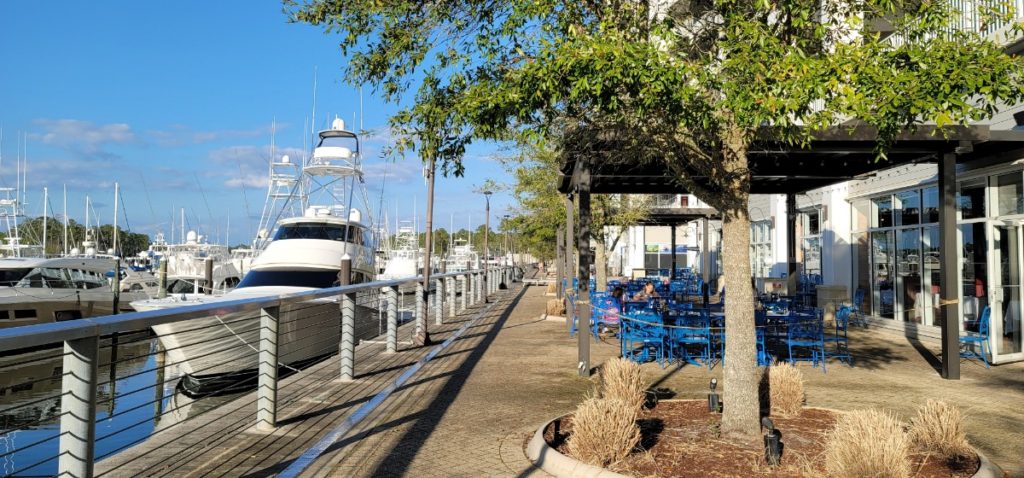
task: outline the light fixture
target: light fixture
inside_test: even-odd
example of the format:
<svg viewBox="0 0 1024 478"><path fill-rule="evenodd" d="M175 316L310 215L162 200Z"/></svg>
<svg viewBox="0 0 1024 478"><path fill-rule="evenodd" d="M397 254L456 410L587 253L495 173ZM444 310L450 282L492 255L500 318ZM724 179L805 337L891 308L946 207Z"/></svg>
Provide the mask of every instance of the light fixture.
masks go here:
<svg viewBox="0 0 1024 478"><path fill-rule="evenodd" d="M764 437L765 455L765 459L768 464L774 466L780 465L781 457L781 449L780 434L775 428L769 417L762 417L761 424L767 431Z"/></svg>
<svg viewBox="0 0 1024 478"><path fill-rule="evenodd" d="M719 395L716 391L717 383L717 378L712 378L710 382L710 392L708 395L708 402L709 412L716 413L720 412L721 407L721 403Z"/></svg>

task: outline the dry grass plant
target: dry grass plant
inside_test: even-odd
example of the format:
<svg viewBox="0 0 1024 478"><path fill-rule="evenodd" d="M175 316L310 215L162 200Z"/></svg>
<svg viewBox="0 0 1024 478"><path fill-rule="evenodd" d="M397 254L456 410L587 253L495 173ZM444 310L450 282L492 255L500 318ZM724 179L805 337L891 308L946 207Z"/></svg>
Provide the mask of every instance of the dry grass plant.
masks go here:
<svg viewBox="0 0 1024 478"><path fill-rule="evenodd" d="M600 467L607 467L623 460L637 445L641 438L640 429L636 422L638 417L639 409L631 404L618 400L592 397L585 400L579 405L574 414L572 432L567 441L566 448L570 455L581 461Z"/></svg>
<svg viewBox="0 0 1024 478"><path fill-rule="evenodd" d="M561 316L565 314L566 310L565 305L563 300L559 299L551 299L547 301L546 314L551 315Z"/></svg>
<svg viewBox="0 0 1024 478"><path fill-rule="evenodd" d="M944 401L929 399L924 405L918 408L916 417L912 419L909 430L909 437L914 446L921 451L932 453L946 460L954 460L966 457L972 454L973 450L967 441L963 415L958 407Z"/></svg>
<svg viewBox="0 0 1024 478"><path fill-rule="evenodd" d="M761 393L770 405L770 415L775 416L794 416L799 414L805 401L804 377L801 371L791 363L777 363L765 369L764 374Z"/></svg>
<svg viewBox="0 0 1024 478"><path fill-rule="evenodd" d="M643 408L646 398L646 386L643 374L642 367L638 364L622 357L618 357L605 362L600 371L602 385L600 397L612 400L620 400L626 403L634 405L638 412Z"/></svg>
<svg viewBox="0 0 1024 478"><path fill-rule="evenodd" d="M893 413L877 410L860 410L840 415L835 426L827 436L825 455L826 469L829 477L844 478L875 477L880 478L901 478L909 476L911 468L909 456L909 439L903 428L903 425Z"/></svg>
<svg viewBox="0 0 1024 478"><path fill-rule="evenodd" d="M557 284L553 282L549 283L548 282L546 289L546 293L550 293L552 294L557 293Z"/></svg>

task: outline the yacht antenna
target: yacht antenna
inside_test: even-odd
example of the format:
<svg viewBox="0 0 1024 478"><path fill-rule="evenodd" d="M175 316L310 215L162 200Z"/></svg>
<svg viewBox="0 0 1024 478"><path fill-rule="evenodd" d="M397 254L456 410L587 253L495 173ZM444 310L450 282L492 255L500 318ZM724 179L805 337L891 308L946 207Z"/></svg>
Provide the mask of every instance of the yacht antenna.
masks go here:
<svg viewBox="0 0 1024 478"><path fill-rule="evenodd" d="M360 134L364 130L363 121L364 117L363 102L363 92L362 85L360 85L359 90L359 124Z"/></svg>
<svg viewBox="0 0 1024 478"><path fill-rule="evenodd" d="M184 207L180 208L181 226L179 233L180 237L180 241L183 245L185 242L186 235L185 230L185 214Z"/></svg>
<svg viewBox="0 0 1024 478"><path fill-rule="evenodd" d="M157 224L157 218L151 200L147 185L145 181L144 175L140 172L139 174L144 190L146 194L147 202L151 212L151 217L153 222ZM158 229L158 233L163 232Z"/></svg>
<svg viewBox="0 0 1024 478"><path fill-rule="evenodd" d="M67 256L69 252L68 243L68 222L67 199L67 194L66 183L63 186L63 239L63 243L64 255Z"/></svg>
<svg viewBox="0 0 1024 478"><path fill-rule="evenodd" d="M118 230L118 221L119 183L115 181L114 202L114 210L113 233L113 248L115 257L120 257L120 252L118 246L118 241L119 237Z"/></svg>
<svg viewBox="0 0 1024 478"><path fill-rule="evenodd" d="M21 138L19 137L18 139L16 161L16 183L13 214L14 228L14 241L11 243L16 257L20 257L20 248L17 247L20 242L20 236L18 226L18 214L20 193L21 177Z"/></svg>
<svg viewBox="0 0 1024 478"><path fill-rule="evenodd" d="M316 115L316 107L317 85L317 66L314 66L314 77L312 97L312 123L310 126L310 139L316 134L315 128L316 129L315 121Z"/></svg>
<svg viewBox="0 0 1024 478"><path fill-rule="evenodd" d="M28 205L27 196L27 133L24 134L23 149L24 149L23 162L24 164L22 170L23 177L22 186L22 193L23 197L22 206Z"/></svg>
<svg viewBox="0 0 1024 478"><path fill-rule="evenodd" d="M48 220L47 208L48 200L48 188L44 186L43 211L43 237L42 241L43 253L43 257L46 257L47 253L47 242Z"/></svg>

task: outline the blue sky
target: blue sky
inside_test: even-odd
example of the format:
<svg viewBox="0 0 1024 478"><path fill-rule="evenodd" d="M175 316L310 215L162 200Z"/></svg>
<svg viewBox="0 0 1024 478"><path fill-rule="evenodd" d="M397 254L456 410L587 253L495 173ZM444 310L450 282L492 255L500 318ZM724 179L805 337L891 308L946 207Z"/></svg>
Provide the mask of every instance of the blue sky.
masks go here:
<svg viewBox="0 0 1024 478"><path fill-rule="evenodd" d="M224 243L230 221L230 243L250 242L264 202L274 119L278 152L301 153L312 108L314 68L318 82L315 123L321 130L335 114L352 124L359 111L359 89L341 82L344 60L333 37L312 26L287 23L279 1L189 1L159 3L132 1L74 2L0 2L0 124L3 128L1 184L14 187L20 138L27 150L27 214L42 215L42 188L49 187L51 211L62 213L62 186L68 189L69 217L83 221L87 194L104 224L113 221L114 182L120 183L129 225L134 232L153 234L160 230L169 233L171 215L184 206L189 225ZM387 142L386 117L395 111L367 86L363 88L363 128L372 132L365 139L364 163L370 197L379 198L382 184L389 221L393 225L396 207L402 219L412 219L414 203L424 224L426 190L419 157L408 157L386 167L380 152ZM465 178L439 178L436 185L435 224L448 228L453 216L457 228L484 222L483 199L471 190L489 178L505 183L510 179L495 157L501 153L495 145L481 144L467 152ZM492 223L508 211L510 200L504 193L492 197Z"/></svg>

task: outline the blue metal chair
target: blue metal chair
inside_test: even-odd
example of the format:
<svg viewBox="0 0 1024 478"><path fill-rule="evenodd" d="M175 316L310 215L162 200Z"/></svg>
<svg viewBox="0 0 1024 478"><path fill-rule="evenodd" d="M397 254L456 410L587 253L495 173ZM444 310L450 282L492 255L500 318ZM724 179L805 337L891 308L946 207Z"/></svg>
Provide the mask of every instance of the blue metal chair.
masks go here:
<svg viewBox="0 0 1024 478"><path fill-rule="evenodd" d="M868 327L868 323L861 309L861 305L864 300L865 293L864 289L858 288L854 295L853 302L851 306L850 322L854 325L866 328Z"/></svg>
<svg viewBox="0 0 1024 478"><path fill-rule="evenodd" d="M710 319L703 310L700 314L686 314L679 317L676 322L677 327L671 328L669 337L670 345L669 349L670 359L677 355L682 361L695 365L706 365L710 368L712 361L711 353L712 339L710 328ZM698 350L695 355L691 350Z"/></svg>
<svg viewBox="0 0 1024 478"><path fill-rule="evenodd" d="M847 327L849 322L852 311L852 307L845 305L841 305L835 313L835 326L833 332L825 335L824 339L826 343L834 344L833 351L826 351L826 357L836 358L852 367L852 357L849 352L848 343Z"/></svg>
<svg viewBox="0 0 1024 478"><path fill-rule="evenodd" d="M642 311L633 315L621 317L620 348L622 356L635 362L642 363L656 359L663 368L665 364L666 331L661 321L661 316L649 311Z"/></svg>
<svg viewBox="0 0 1024 478"><path fill-rule="evenodd" d="M767 329L768 325L767 316L767 310L755 310L756 344L757 348L757 358L759 366L770 366L774 360L768 350L767 343Z"/></svg>
<svg viewBox="0 0 1024 478"><path fill-rule="evenodd" d="M987 345L989 341L990 306L986 306L983 310L978 323L978 332L969 332L959 337L960 350L960 357L970 359L981 359L987 368L990 368L987 359L988 354ZM981 351L980 355L974 347L979 346Z"/></svg>
<svg viewBox="0 0 1024 478"><path fill-rule="evenodd" d="M787 333L787 344L790 362L805 361L811 361L816 368L818 363L822 364L823 372L827 372L825 362L825 347L823 323L818 317L805 315L794 315L793 320L789 323ZM794 353L794 349L805 349L810 352L810 356L800 356Z"/></svg>
<svg viewBox="0 0 1024 478"><path fill-rule="evenodd" d="M592 301L591 328L591 332L594 338L598 339L602 328L606 329L612 326L616 327L620 327L620 317L621 307L617 298L605 294L595 297Z"/></svg>

